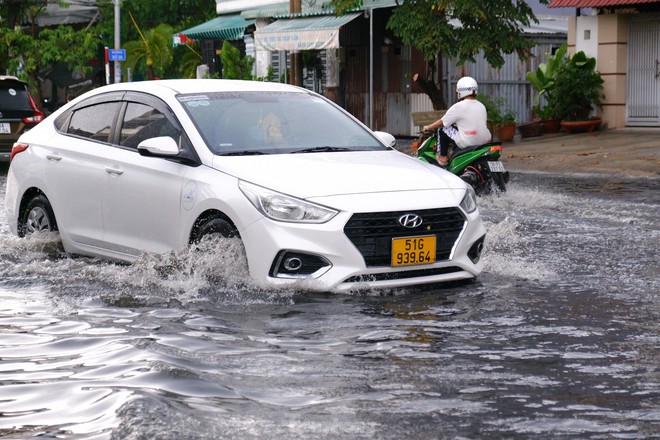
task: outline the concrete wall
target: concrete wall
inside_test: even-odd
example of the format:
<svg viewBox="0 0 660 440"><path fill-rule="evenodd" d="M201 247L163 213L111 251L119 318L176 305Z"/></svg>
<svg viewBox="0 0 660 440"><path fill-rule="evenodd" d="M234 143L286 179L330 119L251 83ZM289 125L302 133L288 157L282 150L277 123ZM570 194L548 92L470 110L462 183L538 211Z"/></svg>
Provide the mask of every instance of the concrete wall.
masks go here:
<svg viewBox="0 0 660 440"><path fill-rule="evenodd" d="M597 16L599 32L598 48L596 56L597 60L597 67L604 81L605 102L602 108L602 115L609 128L621 128L625 126L626 120L626 104L628 45L628 15L609 14Z"/></svg>
<svg viewBox="0 0 660 440"><path fill-rule="evenodd" d="M569 19L567 43L571 54L582 50L589 56L597 57L597 69L604 81L604 89L605 99L599 113L603 120L604 125L608 128L621 128L626 126L626 111L625 107L627 86L626 79L627 64L628 16L620 14L607 14L603 15L573 17Z"/></svg>

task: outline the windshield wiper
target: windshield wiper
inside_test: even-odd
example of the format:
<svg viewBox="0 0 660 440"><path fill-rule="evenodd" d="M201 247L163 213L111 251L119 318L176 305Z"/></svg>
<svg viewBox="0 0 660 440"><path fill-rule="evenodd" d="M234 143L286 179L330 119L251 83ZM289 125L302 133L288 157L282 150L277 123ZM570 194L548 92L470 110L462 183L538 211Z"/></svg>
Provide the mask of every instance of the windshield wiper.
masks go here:
<svg viewBox="0 0 660 440"><path fill-rule="evenodd" d="M237 151L220 154L222 156L240 156L259 155L269 154L271 153L266 153L262 151L254 150L248 150L246 151Z"/></svg>
<svg viewBox="0 0 660 440"><path fill-rule="evenodd" d="M293 151L292 154L299 153L306 153L327 152L335 152L348 151L352 151L352 148L342 147L320 146L321 147L316 147L308 148L300 150Z"/></svg>

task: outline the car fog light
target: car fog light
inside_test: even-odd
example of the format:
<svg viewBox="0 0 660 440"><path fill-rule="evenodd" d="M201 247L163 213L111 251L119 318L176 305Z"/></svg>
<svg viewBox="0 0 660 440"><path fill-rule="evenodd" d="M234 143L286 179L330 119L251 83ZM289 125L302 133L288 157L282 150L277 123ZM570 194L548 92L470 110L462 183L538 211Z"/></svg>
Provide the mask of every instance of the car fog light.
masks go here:
<svg viewBox="0 0 660 440"><path fill-rule="evenodd" d="M303 265L301 259L296 257L290 257L286 259L285 259L283 263L283 266L286 270L291 271L295 271L299 270L302 266Z"/></svg>
<svg viewBox="0 0 660 440"><path fill-rule="evenodd" d="M279 252L274 260L269 273L271 277L278 278L307 278L305 277L317 278L328 271L333 265L323 256L294 251L283 250Z"/></svg>

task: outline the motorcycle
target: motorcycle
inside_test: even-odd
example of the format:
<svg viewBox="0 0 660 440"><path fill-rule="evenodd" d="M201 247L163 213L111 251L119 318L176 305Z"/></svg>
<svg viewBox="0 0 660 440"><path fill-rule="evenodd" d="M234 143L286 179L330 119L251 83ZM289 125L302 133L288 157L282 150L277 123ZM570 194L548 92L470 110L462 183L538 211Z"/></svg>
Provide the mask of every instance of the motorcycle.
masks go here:
<svg viewBox="0 0 660 440"><path fill-rule="evenodd" d="M446 167L447 170L457 175L473 187L477 195L483 195L490 194L494 191L505 192L509 177L509 173L505 169L503 163L499 160L502 152L502 142L491 142L485 144L461 149L456 147L451 148L448 157L449 161ZM416 146L416 155L418 159L428 163L440 166L436 159L437 143L437 132L422 131L418 135L418 141L412 145L414 150Z"/></svg>

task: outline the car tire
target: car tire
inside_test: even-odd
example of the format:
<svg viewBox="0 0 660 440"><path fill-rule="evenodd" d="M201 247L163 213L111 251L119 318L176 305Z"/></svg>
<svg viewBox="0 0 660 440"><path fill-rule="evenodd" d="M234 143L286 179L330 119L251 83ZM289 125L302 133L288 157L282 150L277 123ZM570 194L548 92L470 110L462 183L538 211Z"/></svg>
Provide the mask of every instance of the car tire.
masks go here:
<svg viewBox="0 0 660 440"><path fill-rule="evenodd" d="M223 237L230 238L236 238L240 236L235 226L228 221L220 217L211 217L209 218L203 218L198 220L193 227L193 229L190 240L191 244L199 243L204 237L217 234Z"/></svg>
<svg viewBox="0 0 660 440"><path fill-rule="evenodd" d="M48 199L43 194L38 194L31 199L23 212L22 217L19 223L19 235L24 236L38 232L56 232L58 229L54 213L51 205Z"/></svg>

